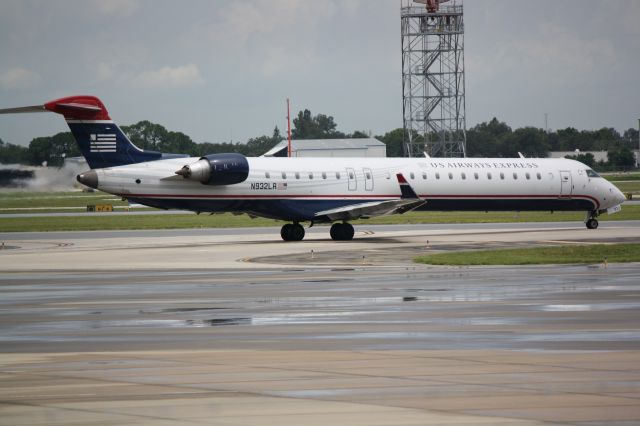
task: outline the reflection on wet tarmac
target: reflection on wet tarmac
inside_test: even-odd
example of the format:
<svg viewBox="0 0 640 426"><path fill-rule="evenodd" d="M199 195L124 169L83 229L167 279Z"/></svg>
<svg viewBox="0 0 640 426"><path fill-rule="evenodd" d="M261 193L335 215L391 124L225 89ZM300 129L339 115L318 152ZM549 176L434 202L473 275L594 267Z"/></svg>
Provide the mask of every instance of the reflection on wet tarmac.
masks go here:
<svg viewBox="0 0 640 426"><path fill-rule="evenodd" d="M612 344L639 349L640 270L633 265L617 265L606 270L590 270L582 265L549 268L406 268L273 271L192 271L188 273L139 271L130 274L106 273L0 274L0 341L12 343L1 347L9 351L26 351L63 342L66 350L108 349L124 345L129 349L157 342L171 342L208 347L223 341L226 347L250 348L256 345L304 345L311 348L390 349L422 349L495 348L539 350L580 348L594 350L608 349Z"/></svg>

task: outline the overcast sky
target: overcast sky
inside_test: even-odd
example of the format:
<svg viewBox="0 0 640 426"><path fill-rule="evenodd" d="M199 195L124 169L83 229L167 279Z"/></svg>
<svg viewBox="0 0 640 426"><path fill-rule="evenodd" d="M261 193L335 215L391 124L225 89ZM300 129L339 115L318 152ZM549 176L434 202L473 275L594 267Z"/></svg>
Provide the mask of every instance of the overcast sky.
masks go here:
<svg viewBox="0 0 640 426"><path fill-rule="evenodd" d="M292 114L303 108L333 116L341 131L365 130L377 135L402 126L400 23L400 0L192 0L184 2L149 0L0 0L0 108L38 104L60 97L77 94L92 94L101 98L118 124L131 124L146 119L187 134L197 142L245 141L250 137L271 133L275 125L285 130L286 98L291 97ZM466 0L465 5L465 40L467 128L496 116L513 127L531 125L544 128L544 114L548 112L550 128L595 129L606 126L624 130L638 125L640 106L640 0ZM59 116L53 114L0 116L0 138L7 142L27 145L32 138L68 130Z"/></svg>

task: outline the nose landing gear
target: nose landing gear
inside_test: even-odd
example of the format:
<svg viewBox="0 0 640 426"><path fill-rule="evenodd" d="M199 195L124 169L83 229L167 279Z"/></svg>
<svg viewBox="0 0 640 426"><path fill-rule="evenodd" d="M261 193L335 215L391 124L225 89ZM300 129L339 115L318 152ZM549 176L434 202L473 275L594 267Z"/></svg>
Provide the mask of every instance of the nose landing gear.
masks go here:
<svg viewBox="0 0 640 426"><path fill-rule="evenodd" d="M589 229L597 229L599 224L597 219L593 218L591 218L586 221L586 227Z"/></svg>
<svg viewBox="0 0 640 426"><path fill-rule="evenodd" d="M588 230L589 229L597 229L599 224L597 219L596 218L598 214L598 211L588 212L586 219L585 220L585 224Z"/></svg>

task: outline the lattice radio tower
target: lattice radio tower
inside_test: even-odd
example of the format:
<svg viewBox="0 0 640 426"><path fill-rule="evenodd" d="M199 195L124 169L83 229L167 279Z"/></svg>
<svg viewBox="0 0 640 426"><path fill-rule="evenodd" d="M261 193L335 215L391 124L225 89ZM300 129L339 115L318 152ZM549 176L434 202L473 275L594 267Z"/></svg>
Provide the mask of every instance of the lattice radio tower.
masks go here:
<svg viewBox="0 0 640 426"><path fill-rule="evenodd" d="M446 5L441 5L450 0L401 0L402 66L404 147L406 156L421 156L425 153L433 157L464 157L466 142L464 56L464 29L462 0L454 0Z"/></svg>

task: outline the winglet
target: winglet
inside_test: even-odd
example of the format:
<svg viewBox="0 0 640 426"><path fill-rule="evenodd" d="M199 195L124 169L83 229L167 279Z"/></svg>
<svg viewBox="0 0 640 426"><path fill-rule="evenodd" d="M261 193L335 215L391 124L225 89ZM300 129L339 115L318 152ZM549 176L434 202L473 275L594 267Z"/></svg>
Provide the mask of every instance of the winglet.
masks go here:
<svg viewBox="0 0 640 426"><path fill-rule="evenodd" d="M396 175L398 182L400 186L401 194L401 199L420 199L420 198L405 178L401 172Z"/></svg>

